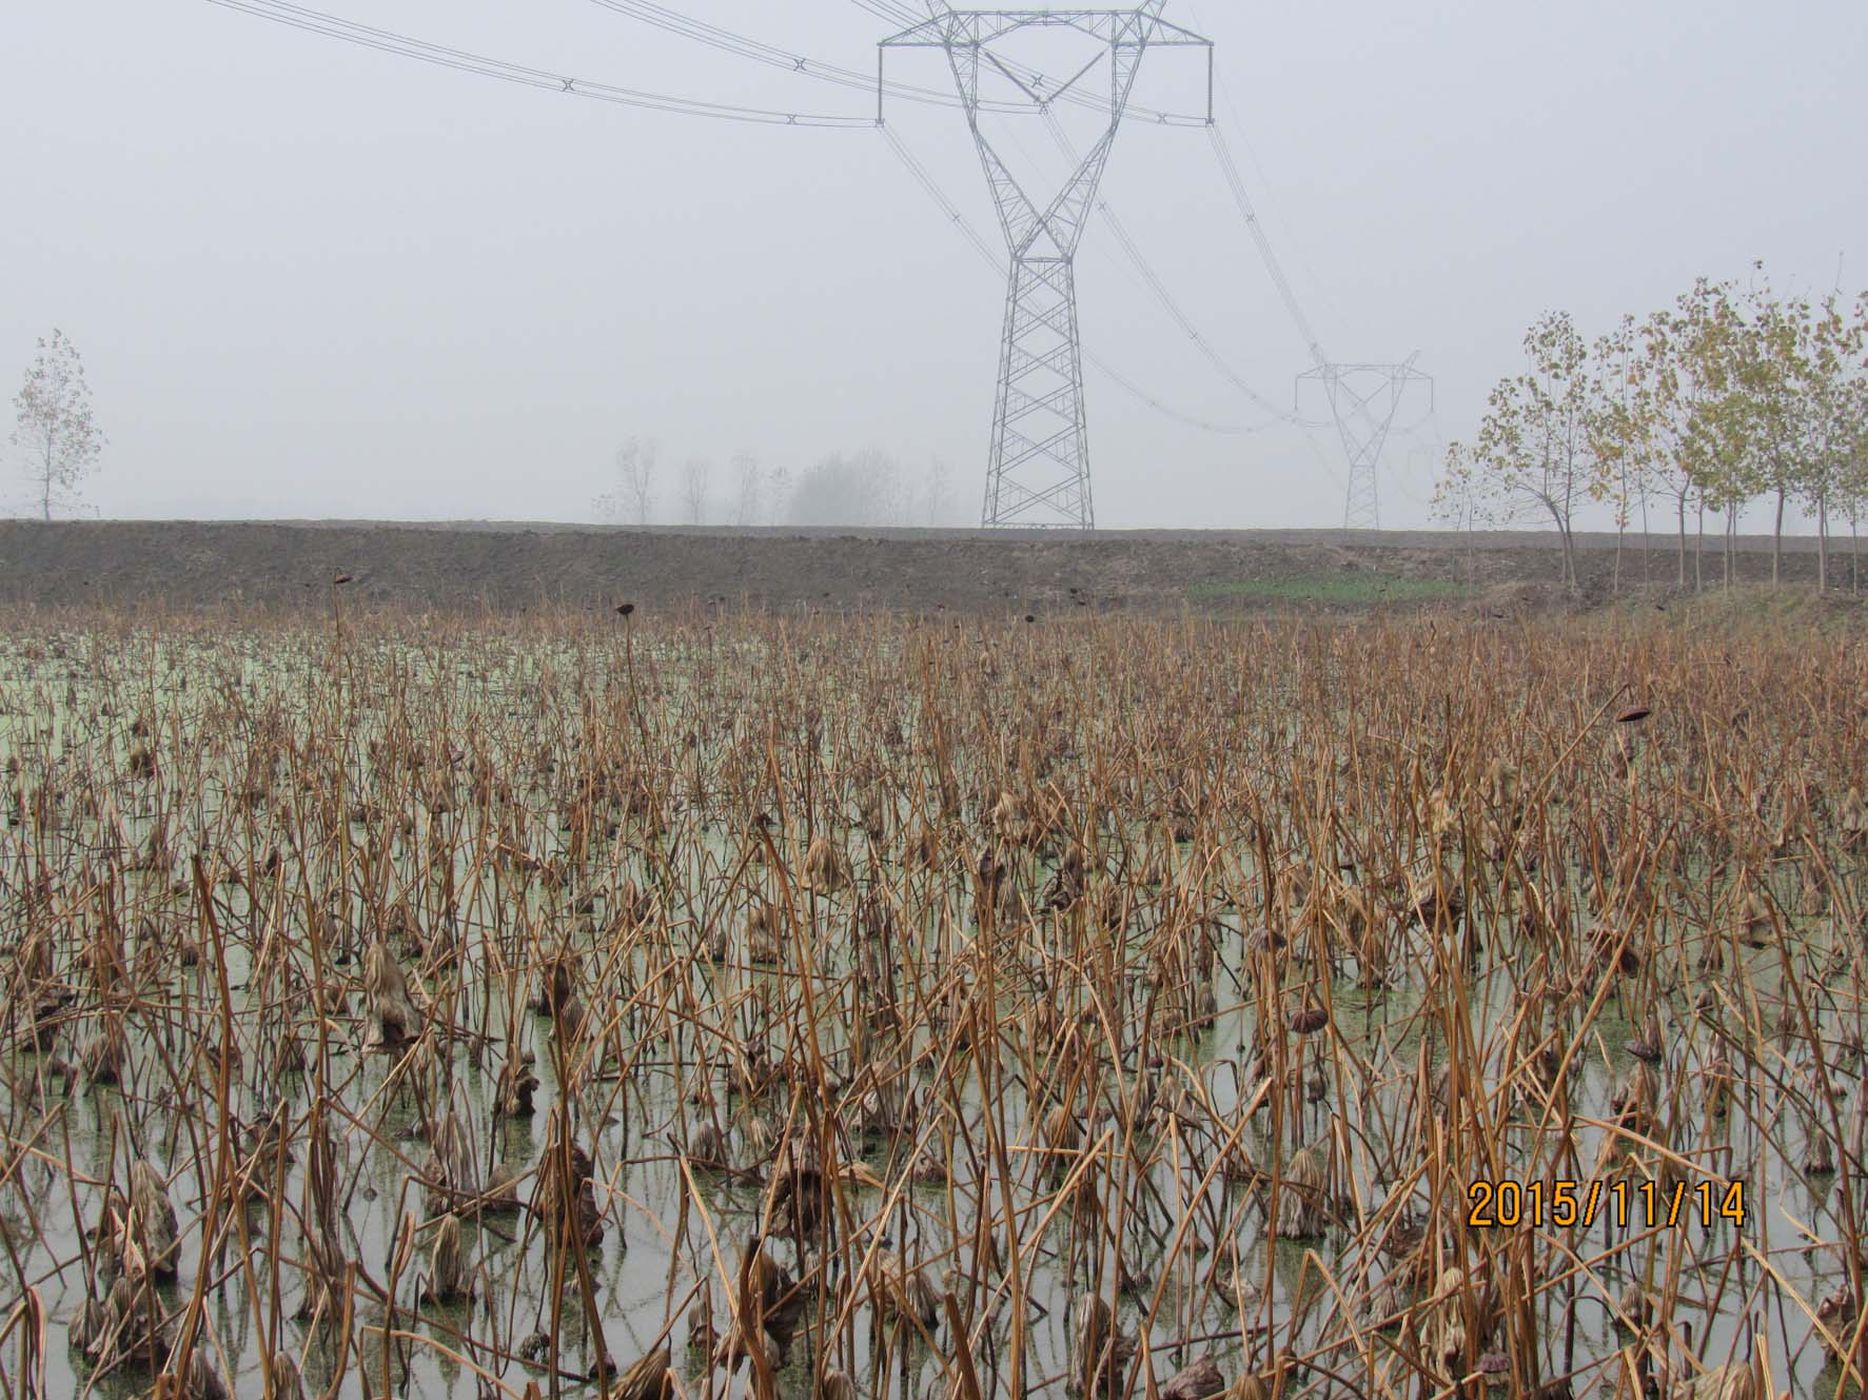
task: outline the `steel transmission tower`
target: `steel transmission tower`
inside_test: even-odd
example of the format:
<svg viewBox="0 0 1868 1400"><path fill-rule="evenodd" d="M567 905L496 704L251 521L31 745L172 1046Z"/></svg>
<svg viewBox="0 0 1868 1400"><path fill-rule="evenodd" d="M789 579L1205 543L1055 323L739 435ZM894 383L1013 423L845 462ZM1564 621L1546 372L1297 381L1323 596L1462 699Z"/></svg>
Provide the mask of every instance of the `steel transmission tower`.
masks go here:
<svg viewBox="0 0 1868 1400"><path fill-rule="evenodd" d="M946 53L988 182L1011 259L982 526L1093 528L1094 520L1073 261L1144 54L1150 46L1204 46L1211 65L1211 41L1159 19L1164 0L1151 0L1135 8L1114 10L955 10L950 8L882 42L881 48L940 48ZM1105 47L1109 57L1108 123L1055 195L1043 201L1017 179L981 127L981 69L1009 84L1010 98L986 103L990 112L1044 114L1061 100L1083 103ZM1052 83L993 50L1011 35L1034 28L1069 28L1097 42L1098 50L1067 80ZM878 55L878 101L883 89Z"/></svg>
<svg viewBox="0 0 1868 1400"><path fill-rule="evenodd" d="M1344 519L1344 529L1380 529L1380 515L1377 470L1385 443L1410 384L1425 383L1432 404L1433 378L1414 368L1414 356L1399 364L1341 364L1324 360L1298 377L1299 392L1306 381L1321 384L1349 463Z"/></svg>

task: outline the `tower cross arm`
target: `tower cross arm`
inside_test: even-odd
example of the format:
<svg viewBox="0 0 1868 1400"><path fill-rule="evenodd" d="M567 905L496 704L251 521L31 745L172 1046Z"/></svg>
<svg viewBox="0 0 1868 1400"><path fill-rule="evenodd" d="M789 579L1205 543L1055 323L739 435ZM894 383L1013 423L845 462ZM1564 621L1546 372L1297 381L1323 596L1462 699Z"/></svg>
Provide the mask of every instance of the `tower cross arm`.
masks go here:
<svg viewBox="0 0 1868 1400"><path fill-rule="evenodd" d="M1151 45L1179 45L1213 48L1213 40L1183 27L1155 17L1150 20L1146 40Z"/></svg>
<svg viewBox="0 0 1868 1400"><path fill-rule="evenodd" d="M920 22L880 41L880 47L943 47L953 44L986 43L1024 27L1073 27L1100 39L1151 45L1212 47L1211 39L1163 19L1146 6L1139 9L998 9L952 10Z"/></svg>
<svg viewBox="0 0 1868 1400"><path fill-rule="evenodd" d="M984 22L973 37L983 43L1025 27L1068 27L1107 42L1155 46L1212 46L1211 41L1195 32L1163 20L1145 9L987 10L953 12L956 18L969 18Z"/></svg>
<svg viewBox="0 0 1868 1400"><path fill-rule="evenodd" d="M878 47L944 47L956 40L949 21L953 18L952 14L931 18L880 41Z"/></svg>

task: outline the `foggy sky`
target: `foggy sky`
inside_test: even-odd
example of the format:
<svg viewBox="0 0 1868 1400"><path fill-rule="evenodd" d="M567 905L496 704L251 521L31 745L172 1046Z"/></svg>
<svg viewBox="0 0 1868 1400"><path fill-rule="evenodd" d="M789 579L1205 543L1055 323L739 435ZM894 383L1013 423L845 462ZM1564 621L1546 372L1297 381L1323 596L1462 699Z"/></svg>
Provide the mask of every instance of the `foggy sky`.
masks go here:
<svg viewBox="0 0 1868 1400"><path fill-rule="evenodd" d="M660 515L676 519L681 461L707 457L722 495L737 452L798 473L823 456L878 448L912 469L947 462L961 520L978 519L1005 289L872 130L768 129L641 112L427 67L191 0L23 0L0 10L0 385L9 401L40 337L61 326L83 352L109 448L85 496L103 516L590 519L616 446L632 434L661 442ZM1218 42L1219 118L1306 311L1338 360L1419 359L1438 380L1438 414L1407 405L1381 481L1385 525L1424 524L1439 441L1469 433L1492 381L1518 367L1522 329L1546 308L1568 307L1589 335L1667 302L1700 274L1741 278L1762 257L1781 288L1816 292L1865 282L1868 6L1854 0L1789 3L1282 3L1170 0L1164 15ZM1131 123L1115 145L1103 194L1211 345L1267 398L1287 405L1307 354L1229 197L1204 131ZM1086 383L1099 525L1328 526L1342 515L1341 447L1286 427L1219 436L1165 418L1091 368ZM335 14L567 74L720 101L816 112L872 114L873 96L746 63L577 0L317 0ZM1263 425L1266 416L1205 361L1096 222L1077 265L1085 345L1179 412L1224 424ZM868 71L887 25L849 0L679 0L693 15L808 55ZM983 234L998 239L979 165L958 110L889 102L890 124ZM1150 54L1139 100L1203 108L1204 70L1173 55ZM952 80L934 54L891 61L891 75L940 87ZM1037 160L1047 144L1035 120L1011 148ZM9 465L3 502L22 510L26 495Z"/></svg>

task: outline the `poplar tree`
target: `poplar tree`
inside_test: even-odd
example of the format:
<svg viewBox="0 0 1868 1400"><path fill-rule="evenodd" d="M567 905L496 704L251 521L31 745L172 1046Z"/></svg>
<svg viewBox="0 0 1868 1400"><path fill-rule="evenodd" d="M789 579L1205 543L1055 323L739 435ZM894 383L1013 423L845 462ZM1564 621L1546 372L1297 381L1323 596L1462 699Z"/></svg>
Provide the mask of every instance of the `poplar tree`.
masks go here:
<svg viewBox="0 0 1868 1400"><path fill-rule="evenodd" d="M83 478L93 470L106 441L94 419L89 388L80 354L61 330L54 329L50 340L39 339L37 354L14 401L16 409L16 426L11 438L14 446L21 452L44 520L51 521L54 505L71 503Z"/></svg>

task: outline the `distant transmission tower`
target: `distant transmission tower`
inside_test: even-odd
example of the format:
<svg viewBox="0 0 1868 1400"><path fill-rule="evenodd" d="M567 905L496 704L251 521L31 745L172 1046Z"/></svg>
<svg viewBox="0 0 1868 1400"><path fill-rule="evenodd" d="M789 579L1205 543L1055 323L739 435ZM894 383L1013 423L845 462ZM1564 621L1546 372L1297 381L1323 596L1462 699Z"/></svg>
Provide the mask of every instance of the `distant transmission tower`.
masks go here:
<svg viewBox="0 0 1868 1400"><path fill-rule="evenodd" d="M1412 357L1400 364L1341 364L1323 360L1314 368L1298 376L1299 392L1306 381L1321 384L1349 463L1344 519L1344 530L1379 530L1380 516L1377 470L1385 444L1409 384L1425 383L1432 406L1433 377L1415 369Z"/></svg>
<svg viewBox="0 0 1868 1400"><path fill-rule="evenodd" d="M882 42L881 48L942 48L949 61L993 197L1011 261L982 526L1093 528L1094 522L1073 261L1145 50L1158 45L1204 46L1211 66L1211 41L1158 18L1165 0L1151 0L1133 9L959 10L948 9ZM1088 93L1077 86L1100 66L1100 51L1066 80L1054 83L1016 64L993 47L1021 30L1040 27L1073 29L1108 48L1111 74L1108 125L1055 196L1041 204L1017 179L981 129L981 68L1009 84L1009 98L985 104L991 112L1047 113L1060 99L1079 105ZM883 90L878 53L878 103Z"/></svg>

